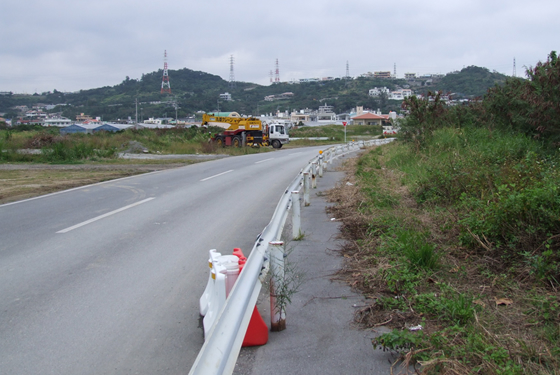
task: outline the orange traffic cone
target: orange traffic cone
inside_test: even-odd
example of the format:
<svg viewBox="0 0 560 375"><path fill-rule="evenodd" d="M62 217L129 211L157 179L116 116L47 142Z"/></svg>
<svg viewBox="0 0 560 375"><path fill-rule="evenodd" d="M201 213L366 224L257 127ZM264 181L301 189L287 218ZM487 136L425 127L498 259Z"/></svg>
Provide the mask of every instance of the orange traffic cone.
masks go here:
<svg viewBox="0 0 560 375"><path fill-rule="evenodd" d="M254 346L258 346L266 344L268 340L268 328L266 324L260 314L256 306L255 305L247 331L242 344L243 347Z"/></svg>
<svg viewBox="0 0 560 375"><path fill-rule="evenodd" d="M248 326L247 331L242 344L243 347L254 346L258 346L266 344L268 340L268 328L262 317L259 312L256 306L255 306ZM234 248L233 255L239 256L239 272L241 272L245 263L247 258L243 254L241 248Z"/></svg>

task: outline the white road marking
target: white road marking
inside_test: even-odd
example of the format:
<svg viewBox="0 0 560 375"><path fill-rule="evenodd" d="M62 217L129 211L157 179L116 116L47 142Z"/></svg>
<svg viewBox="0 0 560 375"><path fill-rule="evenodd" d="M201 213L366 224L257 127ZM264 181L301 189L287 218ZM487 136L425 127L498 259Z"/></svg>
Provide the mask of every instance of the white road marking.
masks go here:
<svg viewBox="0 0 560 375"><path fill-rule="evenodd" d="M231 170L217 174L213 176L208 177L199 181L203 182L201 181L206 181L219 176L232 172L234 170Z"/></svg>
<svg viewBox="0 0 560 375"><path fill-rule="evenodd" d="M155 198L152 197L121 208L91 219L75 225L57 232L55 233L66 233L70 231L86 225L107 217L123 211L128 209L155 199Z"/></svg>
<svg viewBox="0 0 560 375"><path fill-rule="evenodd" d="M261 163L275 159L273 158L268 158L270 159L265 159L254 163L257 164Z"/></svg>
<svg viewBox="0 0 560 375"><path fill-rule="evenodd" d="M136 175L110 180L78 187L51 193L23 200L7 203L0 205L0 208L3 207L22 203L44 198L61 194L73 191L78 190L86 189L91 187L101 185L108 184L138 177L157 173L161 173L163 171L153 171L155 172L144 173Z"/></svg>

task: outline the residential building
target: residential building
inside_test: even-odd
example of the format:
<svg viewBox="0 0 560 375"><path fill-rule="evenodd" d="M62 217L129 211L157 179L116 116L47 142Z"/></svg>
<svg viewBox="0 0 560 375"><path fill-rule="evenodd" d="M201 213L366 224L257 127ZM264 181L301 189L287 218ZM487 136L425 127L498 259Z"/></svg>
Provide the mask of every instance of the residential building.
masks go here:
<svg viewBox="0 0 560 375"><path fill-rule="evenodd" d="M384 79L388 79L392 78L391 72L389 71L377 71L379 72L374 72L374 78Z"/></svg>
<svg viewBox="0 0 560 375"><path fill-rule="evenodd" d="M81 122L85 122L89 120L92 120L92 117L83 113L79 114L81 115L76 115L76 121Z"/></svg>
<svg viewBox="0 0 560 375"><path fill-rule="evenodd" d="M390 94L390 90L386 87L381 87L383 88L377 87L374 88L369 90L369 96L376 97L378 97L382 95L380 94L385 94L389 95Z"/></svg>
<svg viewBox="0 0 560 375"><path fill-rule="evenodd" d="M352 117L352 124L357 125L375 125L382 126L383 124L388 122L388 116L371 113L363 113L363 114Z"/></svg>
<svg viewBox="0 0 560 375"><path fill-rule="evenodd" d="M59 127L66 127L72 125L73 123L70 119L63 117L52 117L54 118L49 118L45 119L42 125L46 127L56 126Z"/></svg>
<svg viewBox="0 0 560 375"><path fill-rule="evenodd" d="M226 92L222 94L219 94L219 97L221 100L230 101L232 100L232 97L230 93Z"/></svg>

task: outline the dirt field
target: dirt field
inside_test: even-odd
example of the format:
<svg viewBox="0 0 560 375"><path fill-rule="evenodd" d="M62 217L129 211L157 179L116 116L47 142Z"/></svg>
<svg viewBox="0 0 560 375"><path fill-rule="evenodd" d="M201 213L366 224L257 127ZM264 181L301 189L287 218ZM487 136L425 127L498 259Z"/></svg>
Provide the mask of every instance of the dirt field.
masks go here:
<svg viewBox="0 0 560 375"><path fill-rule="evenodd" d="M105 164L85 164L63 165L37 164L0 164L0 204L7 203L85 185L155 171L184 166L197 162L192 160L151 160L141 161L136 160Z"/></svg>

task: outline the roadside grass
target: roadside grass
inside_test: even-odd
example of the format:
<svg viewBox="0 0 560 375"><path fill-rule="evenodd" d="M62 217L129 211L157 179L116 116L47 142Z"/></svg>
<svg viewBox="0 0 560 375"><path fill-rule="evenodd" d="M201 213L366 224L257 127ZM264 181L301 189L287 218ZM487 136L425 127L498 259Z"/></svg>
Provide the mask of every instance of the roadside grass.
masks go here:
<svg viewBox="0 0 560 375"><path fill-rule="evenodd" d="M158 154L156 155L177 154L216 154L233 156L275 151L271 147L251 148L218 147L208 141L208 129L194 128L129 130L115 133L101 132L93 134L81 134L61 135L58 128L15 127L12 129L0 130L0 164L4 164L5 169L0 169L0 204L84 185L151 171L191 164L202 160L173 160L155 159L132 160L117 157L119 152ZM314 142L299 141L287 147L294 147L318 144ZM210 128L214 132L220 130Z"/></svg>
<svg viewBox="0 0 560 375"><path fill-rule="evenodd" d="M332 142L339 143L344 141L344 125L325 125L323 126L302 126L290 130L290 137L304 138L323 137L329 137ZM369 138L367 139L382 135L382 126L362 125L346 125L346 135L347 141L352 140L352 137Z"/></svg>
<svg viewBox="0 0 560 375"><path fill-rule="evenodd" d="M210 133L219 132L220 128L196 128L150 129L133 129L117 132L97 132L93 134L75 134L61 135L59 129L53 128L36 129L20 131L15 127L9 130L0 130L0 163L12 162L58 163L68 164L115 159L119 152L162 154L222 154L234 156L274 151L271 147L247 148L219 147L208 142ZM328 137L330 140L297 140L290 143L286 148L339 143L344 140L344 128L340 124L315 127L305 127L291 130L291 137ZM349 125L347 129L347 140L369 138L380 135L382 130L377 126Z"/></svg>
<svg viewBox="0 0 560 375"><path fill-rule="evenodd" d="M521 136L464 128L439 130L420 153L399 142L371 149L359 158L346 162L347 178L328 195L337 204L331 208L333 216L343 219L342 234L347 241L342 251L348 263L339 275L364 293L371 303L356 311L356 321L367 327L389 326L394 330L373 340L373 346L400 353L400 369L404 372L413 363L419 372L427 374L559 374L560 336L559 250L560 208L556 203L559 180L556 157L543 155L536 143Z"/></svg>

